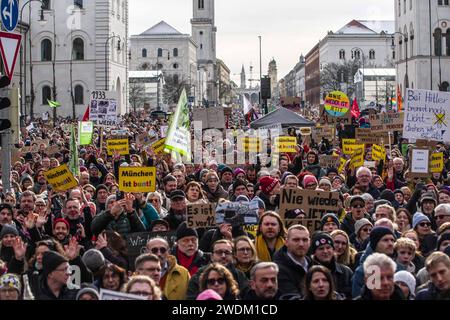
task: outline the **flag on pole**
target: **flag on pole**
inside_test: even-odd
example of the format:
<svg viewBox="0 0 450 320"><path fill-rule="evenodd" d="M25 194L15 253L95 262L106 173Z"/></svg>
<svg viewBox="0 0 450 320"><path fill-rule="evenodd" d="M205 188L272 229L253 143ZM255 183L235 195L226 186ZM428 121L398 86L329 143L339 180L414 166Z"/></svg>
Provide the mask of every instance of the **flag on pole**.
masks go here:
<svg viewBox="0 0 450 320"><path fill-rule="evenodd" d="M402 112L403 106L403 99L401 93L401 91L399 86L398 84L397 91L397 110L398 112Z"/></svg>
<svg viewBox="0 0 450 320"><path fill-rule="evenodd" d="M82 119L83 122L89 121L90 113L90 106L88 105Z"/></svg>
<svg viewBox="0 0 450 320"><path fill-rule="evenodd" d="M47 100L49 107L54 108L60 107L61 105L58 101L54 101L47 99Z"/></svg>
<svg viewBox="0 0 450 320"><path fill-rule="evenodd" d="M244 94L243 96L243 110L244 114L245 114L249 113L252 108L252 106L250 102L246 96Z"/></svg>
<svg viewBox="0 0 450 320"><path fill-rule="evenodd" d="M191 141L190 124L188 102L186 92L184 88L179 99L175 113L172 118L169 127L167 134L164 148L164 152L171 153L174 158L178 160L184 155L186 162L191 162Z"/></svg>
<svg viewBox="0 0 450 320"><path fill-rule="evenodd" d="M75 125L71 125L70 149L70 153L69 168L74 176L78 176L80 175L79 168L78 151L77 146L77 142L75 132Z"/></svg>
<svg viewBox="0 0 450 320"><path fill-rule="evenodd" d="M356 119L359 118L361 113L359 109L359 106L358 106L356 98L353 101L352 107L351 109L351 113L352 117Z"/></svg>

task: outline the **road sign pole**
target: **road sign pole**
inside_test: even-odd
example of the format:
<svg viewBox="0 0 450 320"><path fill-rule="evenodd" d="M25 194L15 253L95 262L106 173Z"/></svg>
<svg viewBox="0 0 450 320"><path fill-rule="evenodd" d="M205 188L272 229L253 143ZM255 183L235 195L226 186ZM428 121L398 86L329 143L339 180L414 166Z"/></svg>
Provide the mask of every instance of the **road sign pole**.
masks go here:
<svg viewBox="0 0 450 320"><path fill-rule="evenodd" d="M9 129L1 133L1 137L2 147L1 154L2 160L1 158L2 170L2 181L4 193L6 191L11 191L11 154L11 135Z"/></svg>

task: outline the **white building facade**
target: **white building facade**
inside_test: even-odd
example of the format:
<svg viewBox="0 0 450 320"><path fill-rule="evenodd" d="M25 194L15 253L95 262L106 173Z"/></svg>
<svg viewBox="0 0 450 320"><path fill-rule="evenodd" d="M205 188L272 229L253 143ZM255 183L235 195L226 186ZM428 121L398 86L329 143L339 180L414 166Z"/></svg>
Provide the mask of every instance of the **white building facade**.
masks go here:
<svg viewBox="0 0 450 320"><path fill-rule="evenodd" d="M412 88L434 90L450 91L450 2L447 0L433 0L429 1L417 0L394 0L395 10L395 21L396 31L394 44L396 49L397 57L397 83L403 94L406 92L406 88Z"/></svg>
<svg viewBox="0 0 450 320"><path fill-rule="evenodd" d="M39 116L46 112L52 112L48 105L47 100L55 100L61 103L61 107L57 108L57 116L72 116L79 117L83 115L90 100L90 93L95 90L115 91L117 96L119 111L122 114L128 111L128 58L127 54L128 22L128 0L98 0L94 1L72 0L44 0L45 8L43 12L45 24L41 22L41 3L34 1L25 6L23 12L23 22L29 24L30 28L23 43L26 54L26 73L24 70L22 99L26 106L27 115L33 110L34 116ZM31 19L29 19L29 12L31 8ZM20 1L21 8L25 1Z"/></svg>

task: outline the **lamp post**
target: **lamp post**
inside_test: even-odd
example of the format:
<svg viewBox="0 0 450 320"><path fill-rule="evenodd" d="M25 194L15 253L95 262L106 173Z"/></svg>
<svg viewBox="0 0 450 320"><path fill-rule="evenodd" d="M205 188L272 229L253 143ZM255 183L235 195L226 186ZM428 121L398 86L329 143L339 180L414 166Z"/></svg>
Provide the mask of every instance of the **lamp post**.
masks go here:
<svg viewBox="0 0 450 320"><path fill-rule="evenodd" d="M364 53L362 49L358 47L354 47L351 49L352 53L354 49L359 50L362 56L362 74L363 72L362 79L362 101L360 102L364 102L364 105L363 105L365 108L365 103L366 99L365 94L365 60ZM356 54L355 55L356 57Z"/></svg>
<svg viewBox="0 0 450 320"><path fill-rule="evenodd" d="M23 71L27 72L26 71L26 67L24 70L24 67L26 59L26 52L23 47L22 43L21 41L20 48L20 81L19 79L20 93L21 97L25 97L26 96L26 92L25 91L25 95L23 91L24 86L23 79ZM23 11L24 7L34 1L42 3L41 4L41 9L40 20L37 20L43 25L45 25L46 21L43 14L44 6L44 5L43 1L39 0L29 0L23 4L20 10L20 21L23 22ZM26 105L24 105L23 100L22 98L21 100L21 104L20 108L21 110L21 114L26 116ZM25 30L24 39L26 39L26 36L29 30L29 28ZM25 57L25 62L24 59L24 55ZM31 12L31 8L30 6L30 10Z"/></svg>
<svg viewBox="0 0 450 320"><path fill-rule="evenodd" d="M166 49L159 48L158 51L156 59L157 59L156 69L158 72L163 67L162 64L160 69L159 57L160 59L159 50L161 50L161 55L162 57L162 52L167 51L168 53L168 60L170 60L170 50ZM156 75L158 75L157 92L157 111L159 111L161 110L160 103L161 98L160 97L161 93L160 92L160 83L161 83L159 74ZM161 75L163 78L163 71L161 70Z"/></svg>
<svg viewBox="0 0 450 320"><path fill-rule="evenodd" d="M261 89L262 91L261 87L262 81L261 82L262 76L262 46L261 44L262 40L262 36L258 36L259 40L259 51L260 73L260 84L259 101L260 108L261 106L262 94Z"/></svg>
<svg viewBox="0 0 450 320"><path fill-rule="evenodd" d="M391 45L392 50L394 50L396 46L394 40L394 35L397 34L401 35L404 39L406 45L405 46L405 52L406 56L405 60L406 68L406 74L405 72L406 80L407 80L404 86L405 94L406 92L406 91L409 86L408 64L408 39L407 35L401 32L397 31L393 33ZM399 41L400 46L401 45L403 41ZM398 60L401 58L398 58L397 61L397 66L398 64Z"/></svg>
<svg viewBox="0 0 450 320"><path fill-rule="evenodd" d="M109 41L110 40L114 38L118 38L117 50L120 51L121 49L121 40L119 36L117 35L113 35L109 37L108 37L106 41L105 42L105 91L108 91L108 65L107 67L108 59L108 48L107 48Z"/></svg>

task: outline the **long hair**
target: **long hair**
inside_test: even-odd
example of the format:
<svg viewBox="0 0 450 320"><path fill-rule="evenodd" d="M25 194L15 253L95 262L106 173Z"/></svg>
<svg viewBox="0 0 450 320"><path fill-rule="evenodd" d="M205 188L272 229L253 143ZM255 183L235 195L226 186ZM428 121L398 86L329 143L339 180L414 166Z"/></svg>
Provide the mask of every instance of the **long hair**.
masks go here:
<svg viewBox="0 0 450 320"><path fill-rule="evenodd" d="M129 256L128 255L126 242L120 234L114 231L110 230L106 230L105 233L107 238L108 246L116 255L121 255L125 257Z"/></svg>
<svg viewBox="0 0 450 320"><path fill-rule="evenodd" d="M231 273L227 268L222 265L218 263L213 263L208 265L206 269L201 273L199 281L199 288L200 288L199 292L202 292L207 289L207 282L210 271L216 271L219 275L225 279L227 286L227 290L225 295L229 294L237 298L240 292L236 281Z"/></svg>
<svg viewBox="0 0 450 320"><path fill-rule="evenodd" d="M335 287L334 280L332 275L328 268L325 267L320 265L316 265L316 266L311 267L308 271L305 277L304 284L305 300L315 300L315 298L311 290L310 289L313 276L315 273L319 272L325 275L326 278L329 283L329 291L325 300L336 300Z"/></svg>
<svg viewBox="0 0 450 320"><path fill-rule="evenodd" d="M104 288L103 281L103 279L105 275L108 270L112 272L114 274L118 275L120 279L119 290L120 291L123 286L126 282L126 276L127 278L126 270L112 263L107 263L103 268L100 275L100 288Z"/></svg>
<svg viewBox="0 0 450 320"><path fill-rule="evenodd" d="M261 235L261 229L264 218L268 216L276 218L279 224L280 228L279 234L276 236L286 239L287 233L286 229L282 220L278 213L277 213L273 211L266 211L260 218L258 225L257 231L257 235Z"/></svg>
<svg viewBox="0 0 450 320"><path fill-rule="evenodd" d="M335 236L340 235L346 238L347 244L346 248L343 254L340 256L336 258L337 262L345 265L348 266L352 265L355 261L355 257L357 253L357 251L351 246L349 237L348 236L346 232L338 229L333 231L330 234L333 240Z"/></svg>

